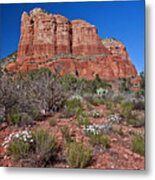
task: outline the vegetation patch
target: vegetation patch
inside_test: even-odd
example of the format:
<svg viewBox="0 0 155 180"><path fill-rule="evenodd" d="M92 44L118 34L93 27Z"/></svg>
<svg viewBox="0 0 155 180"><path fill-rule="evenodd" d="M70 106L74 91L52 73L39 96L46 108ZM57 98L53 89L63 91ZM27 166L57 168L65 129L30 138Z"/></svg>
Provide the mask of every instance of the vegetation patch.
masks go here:
<svg viewBox="0 0 155 180"><path fill-rule="evenodd" d="M125 102L121 104L121 115L127 120L131 117L133 108L133 103L129 102Z"/></svg>
<svg viewBox="0 0 155 180"><path fill-rule="evenodd" d="M65 103L65 110L64 114L66 118L68 118L75 115L80 111L82 111L82 105L80 100L78 99L70 99L72 100L67 100Z"/></svg>
<svg viewBox="0 0 155 180"><path fill-rule="evenodd" d="M143 156L144 156L145 152L145 150L144 137L141 135L134 135L132 139L132 147L133 151Z"/></svg>
<svg viewBox="0 0 155 180"><path fill-rule="evenodd" d="M69 143L73 142L73 140L70 134L69 129L67 126L65 126L61 128L61 132L64 138L65 142L65 143Z"/></svg>
<svg viewBox="0 0 155 180"><path fill-rule="evenodd" d="M8 154L12 156L14 160L18 160L22 158L26 158L27 157L30 150L30 145L29 143L18 140L11 142L8 148Z"/></svg>
<svg viewBox="0 0 155 180"><path fill-rule="evenodd" d="M89 138L90 138L90 142L91 142L93 146L98 145L102 146L104 148L109 148L110 146L110 142L109 138L105 135L98 133L100 134L88 134Z"/></svg>
<svg viewBox="0 0 155 180"><path fill-rule="evenodd" d="M8 153L15 161L20 160L26 161L28 162L27 166L30 167L46 167L47 164L50 163L56 154L57 149L57 145L54 137L47 132L49 131L42 129L38 129L33 132L23 131L9 136L4 145L5 147L6 145Z"/></svg>
<svg viewBox="0 0 155 180"><path fill-rule="evenodd" d="M76 118L79 125L81 125L88 126L90 123L88 116L85 112L81 111L78 111L76 115Z"/></svg>
<svg viewBox="0 0 155 180"><path fill-rule="evenodd" d="M70 167L75 168L83 168L87 166L87 164L88 166L92 157L92 153L90 149L85 146L81 143L74 142L69 144L68 144L66 156L67 161L70 166Z"/></svg>

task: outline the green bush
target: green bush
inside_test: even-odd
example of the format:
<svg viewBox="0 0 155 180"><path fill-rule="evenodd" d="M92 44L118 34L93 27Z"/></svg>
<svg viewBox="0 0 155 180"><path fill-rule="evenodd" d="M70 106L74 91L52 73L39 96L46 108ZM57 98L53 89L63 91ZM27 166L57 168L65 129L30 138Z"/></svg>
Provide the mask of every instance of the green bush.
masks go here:
<svg viewBox="0 0 155 180"><path fill-rule="evenodd" d="M138 90L140 91L136 91L135 96L136 98L140 98L145 95L145 90L143 89Z"/></svg>
<svg viewBox="0 0 155 180"><path fill-rule="evenodd" d="M66 158L69 165L74 168L82 168L86 167L89 163L92 157L92 153L91 150L84 146L83 144L74 142L68 145L67 150Z"/></svg>
<svg viewBox="0 0 155 180"><path fill-rule="evenodd" d="M22 158L24 158L28 155L30 148L30 144L19 140L18 140L11 142L9 145L7 151L8 149L8 154L12 156L14 160L18 160Z"/></svg>
<svg viewBox="0 0 155 180"><path fill-rule="evenodd" d="M127 121L131 116L132 114L131 113L133 109L134 106L133 105L131 102L125 102L121 104L121 114Z"/></svg>
<svg viewBox="0 0 155 180"><path fill-rule="evenodd" d="M139 102L135 102L133 103L134 107L132 107L136 110L145 110L145 102L143 101L137 101Z"/></svg>
<svg viewBox="0 0 155 180"><path fill-rule="evenodd" d="M131 118L127 120L127 122L130 126L131 125L136 128L136 127L140 127L144 126L144 120L142 119L140 119L136 117L132 116Z"/></svg>
<svg viewBox="0 0 155 180"><path fill-rule="evenodd" d="M76 115L77 112L82 110L82 105L80 100L78 99L74 99L70 100L67 100L65 103L65 115L66 117L70 117Z"/></svg>
<svg viewBox="0 0 155 180"><path fill-rule="evenodd" d="M56 156L57 146L55 139L52 135L49 134L47 130L42 129L38 129L33 132L34 146L34 151L32 157L33 161L32 162L32 166L35 167L46 167L52 160L53 162L54 157Z"/></svg>
<svg viewBox="0 0 155 180"><path fill-rule="evenodd" d="M21 127L29 125L32 125L34 121L33 120L31 116L24 112L23 112L19 114L21 115L20 125Z"/></svg>
<svg viewBox="0 0 155 180"><path fill-rule="evenodd" d="M17 136L15 140L15 137L10 144L9 142L8 150L8 154L12 156L15 160L19 160L21 159L25 160L22 162L27 162L26 166L31 167L46 167L46 165L50 163L54 158L56 154L57 149L57 145L54 137L47 132L49 131L42 129L37 129L31 134L29 134L24 131L20 134L16 134L18 135L18 139ZM21 166L25 166L25 164L21 164ZM25 134L22 133L25 132Z"/></svg>
<svg viewBox="0 0 155 180"><path fill-rule="evenodd" d="M63 136L66 143L69 143L73 142L73 138L72 140L69 130L70 129L66 126L65 126L61 128L61 132Z"/></svg>
<svg viewBox="0 0 155 180"><path fill-rule="evenodd" d="M132 139L132 147L133 151L143 156L144 156L145 152L145 150L144 137L141 135L134 135Z"/></svg>
<svg viewBox="0 0 155 180"><path fill-rule="evenodd" d="M78 80L74 75L70 74L68 74L64 75L61 79L61 82L64 88L64 90L68 91L72 91L77 89L77 84Z"/></svg>
<svg viewBox="0 0 155 180"><path fill-rule="evenodd" d="M30 115L33 119L34 120L40 120L43 116L40 111L37 107L31 107L33 108L29 109L29 113Z"/></svg>
<svg viewBox="0 0 155 180"><path fill-rule="evenodd" d="M96 74L96 76L94 80L89 82L91 82L91 88L93 93L96 93L97 89L102 88L106 88L104 89L108 88L112 88L110 87L112 86L105 81L101 79L100 78L98 74Z"/></svg>
<svg viewBox="0 0 155 180"><path fill-rule="evenodd" d="M29 73L27 73L23 75L27 78L31 78L29 79L34 80L40 77L40 76L44 76L46 74L50 76L52 75L51 71L49 69L45 68L39 68L41 69L37 69L27 72Z"/></svg>
<svg viewBox="0 0 155 180"><path fill-rule="evenodd" d="M20 123L21 118L21 114L16 112L14 113L10 113L8 118L10 123L10 124L15 125L19 125Z"/></svg>
<svg viewBox="0 0 155 180"><path fill-rule="evenodd" d="M130 78L122 78L120 81L120 88L119 88L121 92L125 92L123 91L127 92L130 92L130 90L132 86L131 81L132 77L128 77Z"/></svg>
<svg viewBox="0 0 155 180"><path fill-rule="evenodd" d="M78 111L76 115L77 120L79 125L83 125L86 126L90 124L89 118L88 117L86 113L82 111Z"/></svg>
<svg viewBox="0 0 155 180"><path fill-rule="evenodd" d="M120 95L118 95L114 97L113 100L114 103L118 103L121 104L124 99L124 97Z"/></svg>
<svg viewBox="0 0 155 180"><path fill-rule="evenodd" d="M100 97L93 97L89 100L89 104L90 103L95 106L99 106L100 104L104 104L105 103L104 99L103 99Z"/></svg>
<svg viewBox="0 0 155 180"><path fill-rule="evenodd" d="M91 103L87 102L87 107L89 111L91 111L95 108L94 107Z"/></svg>
<svg viewBox="0 0 155 180"><path fill-rule="evenodd" d="M110 101L106 101L106 103L105 103L107 108L110 110L112 110L113 106L113 103Z"/></svg>
<svg viewBox="0 0 155 180"><path fill-rule="evenodd" d="M143 70L141 73L140 71L141 83L141 89L143 90L144 93L145 90L145 74ZM145 93L142 94L144 95Z"/></svg>
<svg viewBox="0 0 155 180"><path fill-rule="evenodd" d="M13 124L18 124L17 121L19 121L20 117L19 118L18 113L25 113L33 120L41 120L44 115L60 111L63 107L64 101L66 96L63 89L61 84L59 78L53 75L52 74L49 70L45 69L40 69L38 70L32 71L28 73L20 73L14 78L13 78L7 74L3 75L5 76L0 77L0 105L5 108L5 117L9 117L11 112L11 114L17 113L16 115L10 115L13 117L11 117Z"/></svg>
<svg viewBox="0 0 155 180"><path fill-rule="evenodd" d="M42 156L46 156L44 155L51 153L49 154L54 153L55 149L56 149L56 145L55 138L47 132L48 131L43 129L39 129L33 132L33 137L35 144L35 149L36 153L41 155Z"/></svg>
<svg viewBox="0 0 155 180"><path fill-rule="evenodd" d="M33 122L32 118L26 113L22 112L23 113L15 112L11 112L8 117L9 122L11 125L22 126L20 127L24 126L31 125Z"/></svg>
<svg viewBox="0 0 155 180"><path fill-rule="evenodd" d="M109 148L110 146L110 141L107 136L100 134L94 134L91 133L87 135L90 137L90 142L94 145L100 145L105 148Z"/></svg>
<svg viewBox="0 0 155 180"><path fill-rule="evenodd" d="M100 78L97 74L94 80L88 80L84 79L76 78L76 76L71 74L67 74L65 75L61 78L61 82L64 88L64 90L68 92L68 91L73 92L78 91L80 94L85 93L93 93L95 94L97 89L102 88L107 89L111 88L110 84L109 84L106 82L100 79ZM78 76L78 71L76 75Z"/></svg>

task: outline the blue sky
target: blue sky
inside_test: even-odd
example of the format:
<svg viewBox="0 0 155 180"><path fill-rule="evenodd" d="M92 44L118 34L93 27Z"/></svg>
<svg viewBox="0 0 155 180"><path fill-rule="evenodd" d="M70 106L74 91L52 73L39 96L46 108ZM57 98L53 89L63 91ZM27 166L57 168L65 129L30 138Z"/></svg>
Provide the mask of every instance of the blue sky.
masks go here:
<svg viewBox="0 0 155 180"><path fill-rule="evenodd" d="M66 16L69 20L78 19L83 19L93 24L97 27L100 38L112 37L117 39L123 42L126 47L129 54L138 71L139 72L144 70L144 0L139 0L135 1L113 2L78 2L70 3L72 2L64 3L38 3L16 4L6 4L0 5L0 60L13 52L17 49L20 35L20 19L24 10L28 12L34 8L39 7L44 9L52 13L60 14Z"/></svg>

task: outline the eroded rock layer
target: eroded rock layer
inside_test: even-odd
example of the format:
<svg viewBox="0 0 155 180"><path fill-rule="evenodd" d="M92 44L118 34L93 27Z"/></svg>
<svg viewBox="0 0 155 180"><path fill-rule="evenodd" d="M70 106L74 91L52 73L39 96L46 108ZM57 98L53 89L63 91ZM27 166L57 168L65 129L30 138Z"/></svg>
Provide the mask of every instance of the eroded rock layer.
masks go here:
<svg viewBox="0 0 155 180"><path fill-rule="evenodd" d="M124 77L137 76L137 72L134 66L131 61L124 45L119 41L111 39L105 39L103 40L98 36L96 27L87 22L83 20L78 20L70 21L65 17L60 15L50 14L41 9L37 8L30 12L30 14L24 12L21 19L21 33L19 45L18 49L17 62L8 64L6 68L12 72L17 72L21 71L23 72L38 68L45 67L49 68L52 72L61 74L62 75L69 73L74 74L79 77L83 77L89 79L93 79L97 73L102 79L111 80L120 78Z"/></svg>

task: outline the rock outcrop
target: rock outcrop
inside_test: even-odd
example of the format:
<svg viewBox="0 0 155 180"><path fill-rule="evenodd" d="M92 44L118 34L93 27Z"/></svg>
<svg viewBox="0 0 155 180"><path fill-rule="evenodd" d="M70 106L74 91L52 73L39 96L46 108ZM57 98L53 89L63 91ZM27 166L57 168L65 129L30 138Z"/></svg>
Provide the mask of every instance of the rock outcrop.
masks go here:
<svg viewBox="0 0 155 180"><path fill-rule="evenodd" d="M50 14L46 12L39 8L36 8L29 13L24 12L21 19L21 33L18 51L17 59L15 63L11 63L6 66L6 69L12 72L27 71L34 69L45 67L50 69L53 73L58 73L61 75L68 73L75 74L76 76L85 78L89 79L93 79L97 73L102 79L108 80L112 80L120 78L126 78L132 76L137 77L137 72L134 66L131 61L124 45L119 41L111 39L105 39L103 40L98 36L96 27L87 22L83 20L76 20L70 21L65 17L60 15Z"/></svg>
<svg viewBox="0 0 155 180"><path fill-rule="evenodd" d="M108 51L103 45L101 41L101 40L97 34L97 31L95 26L90 24L87 22L83 20L75 20L71 22L72 26L72 53L75 54L87 55L100 54L106 54L110 53Z"/></svg>

